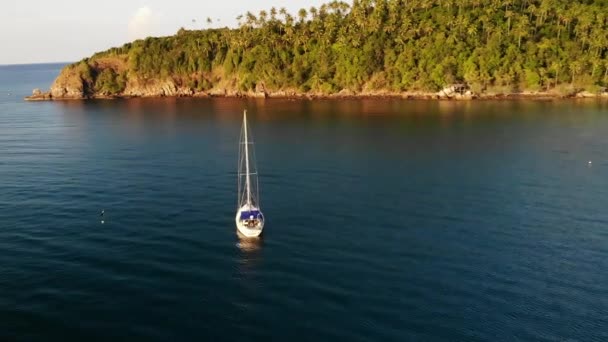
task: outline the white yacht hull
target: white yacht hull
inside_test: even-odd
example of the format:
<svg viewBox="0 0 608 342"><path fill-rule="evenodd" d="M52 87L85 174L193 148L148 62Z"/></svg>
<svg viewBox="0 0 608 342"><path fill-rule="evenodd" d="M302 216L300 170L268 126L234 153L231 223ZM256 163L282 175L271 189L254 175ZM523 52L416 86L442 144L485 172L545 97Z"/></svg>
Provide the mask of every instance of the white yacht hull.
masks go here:
<svg viewBox="0 0 608 342"><path fill-rule="evenodd" d="M263 224L261 224L261 226L254 228L249 228L244 225L237 219L236 225L239 232L240 233L245 237L251 238L258 237L260 236L263 230Z"/></svg>
<svg viewBox="0 0 608 342"><path fill-rule="evenodd" d="M264 217L259 208L253 206L245 205L236 212L235 221L237 228L240 233L246 237L256 237L260 236L263 230L264 224ZM249 214L246 213L252 211L257 212L256 217L252 216L243 218L243 211L245 216Z"/></svg>

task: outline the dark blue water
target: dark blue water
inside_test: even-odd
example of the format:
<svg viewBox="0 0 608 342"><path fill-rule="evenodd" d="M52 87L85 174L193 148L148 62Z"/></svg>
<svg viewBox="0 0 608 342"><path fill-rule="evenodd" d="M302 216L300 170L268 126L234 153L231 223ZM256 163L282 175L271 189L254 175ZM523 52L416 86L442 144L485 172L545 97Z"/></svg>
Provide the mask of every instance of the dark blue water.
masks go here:
<svg viewBox="0 0 608 342"><path fill-rule="evenodd" d="M592 101L520 102L426 102L387 100L320 101L189 99L28 103L21 101L34 87L47 88L61 65L0 66L0 340L115 340L201 341L205 340L494 341L607 341L608 337L608 103ZM264 239L260 242L240 241L235 231L237 153L241 113L247 107L256 141L262 204L267 220ZM106 210L103 225L99 211Z"/></svg>

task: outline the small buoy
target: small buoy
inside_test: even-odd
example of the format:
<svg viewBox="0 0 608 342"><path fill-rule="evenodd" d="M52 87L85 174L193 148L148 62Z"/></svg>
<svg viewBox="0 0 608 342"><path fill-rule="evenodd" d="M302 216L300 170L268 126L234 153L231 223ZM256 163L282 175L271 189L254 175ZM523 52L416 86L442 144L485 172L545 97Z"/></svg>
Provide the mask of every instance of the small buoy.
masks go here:
<svg viewBox="0 0 608 342"><path fill-rule="evenodd" d="M104 220L101 220L101 224L104 224L105 223Z"/></svg>
<svg viewBox="0 0 608 342"><path fill-rule="evenodd" d="M100 216L103 216L105 212L105 210L102 210L100 214Z"/></svg>
<svg viewBox="0 0 608 342"><path fill-rule="evenodd" d="M592 165L592 161L588 161L588 164L591 165Z"/></svg>

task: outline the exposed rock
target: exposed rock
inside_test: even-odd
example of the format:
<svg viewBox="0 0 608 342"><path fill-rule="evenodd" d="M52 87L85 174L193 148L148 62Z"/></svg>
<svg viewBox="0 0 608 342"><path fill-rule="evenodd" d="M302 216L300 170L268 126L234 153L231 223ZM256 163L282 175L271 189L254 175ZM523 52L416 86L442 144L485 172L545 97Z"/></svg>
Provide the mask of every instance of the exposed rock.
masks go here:
<svg viewBox="0 0 608 342"><path fill-rule="evenodd" d="M576 95L577 98L592 98L597 96L597 94L592 93L588 91L580 91L582 92L578 92Z"/></svg>
<svg viewBox="0 0 608 342"><path fill-rule="evenodd" d="M440 97L435 93L424 92L418 91L414 91L416 92L401 92L399 95L400 98L407 99L440 99Z"/></svg>
<svg viewBox="0 0 608 342"><path fill-rule="evenodd" d="M175 95L176 89L175 84L171 81L158 81L154 80L152 81L148 81L130 80L127 85L123 93L126 96L146 97L153 96L171 96Z"/></svg>
<svg viewBox="0 0 608 342"><path fill-rule="evenodd" d="M38 101L51 100L52 98L50 92L43 92L39 89L37 88L32 91L32 95L30 96L25 97L25 100L30 101Z"/></svg>
<svg viewBox="0 0 608 342"><path fill-rule="evenodd" d="M129 80L125 89L120 96L127 97L159 97L165 96L169 97L178 96L192 96L196 95L194 91L191 88L178 86L173 80L169 79L163 81L151 80Z"/></svg>
<svg viewBox="0 0 608 342"><path fill-rule="evenodd" d="M83 78L84 67L72 65L64 68L60 74L55 80L51 86L50 93L53 98L79 99L87 97L87 90L93 87L86 81Z"/></svg>
<svg viewBox="0 0 608 342"><path fill-rule="evenodd" d="M279 91L269 92L267 97L276 98L290 98L303 97L303 93L299 93L294 90L281 90Z"/></svg>
<svg viewBox="0 0 608 342"><path fill-rule="evenodd" d="M195 97L210 97L209 93L207 93L203 91L196 91L198 92L193 92L192 96Z"/></svg>
<svg viewBox="0 0 608 342"><path fill-rule="evenodd" d="M225 92L225 96L228 97L242 97L244 96L241 91L232 89L233 90L226 90Z"/></svg>
<svg viewBox="0 0 608 342"><path fill-rule="evenodd" d="M342 89L335 95L340 96L346 97L350 96L354 96L355 94L355 92L351 90L347 89Z"/></svg>
<svg viewBox="0 0 608 342"><path fill-rule="evenodd" d="M209 95L212 96L227 96L226 89L224 88L217 88L209 91Z"/></svg>
<svg viewBox="0 0 608 342"><path fill-rule="evenodd" d="M471 92L466 84L453 84L445 87L437 93L437 96L439 96L439 98L457 98L464 96L473 96L472 92Z"/></svg>
<svg viewBox="0 0 608 342"><path fill-rule="evenodd" d="M56 84L51 87L50 91L51 95L55 98L84 98L84 94L82 85L72 85Z"/></svg>
<svg viewBox="0 0 608 342"><path fill-rule="evenodd" d="M254 97L264 97L264 98L268 97L268 92L267 94L266 88L264 82L258 82L256 85L255 90Z"/></svg>
<svg viewBox="0 0 608 342"><path fill-rule="evenodd" d="M455 94L452 98L452 99L459 100L470 100L474 99L474 96L471 94Z"/></svg>

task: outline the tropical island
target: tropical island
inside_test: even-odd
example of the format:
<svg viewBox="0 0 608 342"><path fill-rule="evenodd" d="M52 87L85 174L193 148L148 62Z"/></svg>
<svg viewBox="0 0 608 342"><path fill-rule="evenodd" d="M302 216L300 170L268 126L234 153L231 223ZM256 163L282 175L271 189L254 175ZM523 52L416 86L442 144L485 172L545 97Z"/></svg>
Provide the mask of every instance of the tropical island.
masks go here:
<svg viewBox="0 0 608 342"><path fill-rule="evenodd" d="M181 29L173 36L142 39L102 52L65 67L47 92L36 90L29 100L180 96L322 97L337 96L388 96L434 98L462 98L516 96L608 96L608 0L591 0L572 2L553 0L354 0L352 4L336 1L290 14L283 8L238 16L239 27L196 30Z"/></svg>

